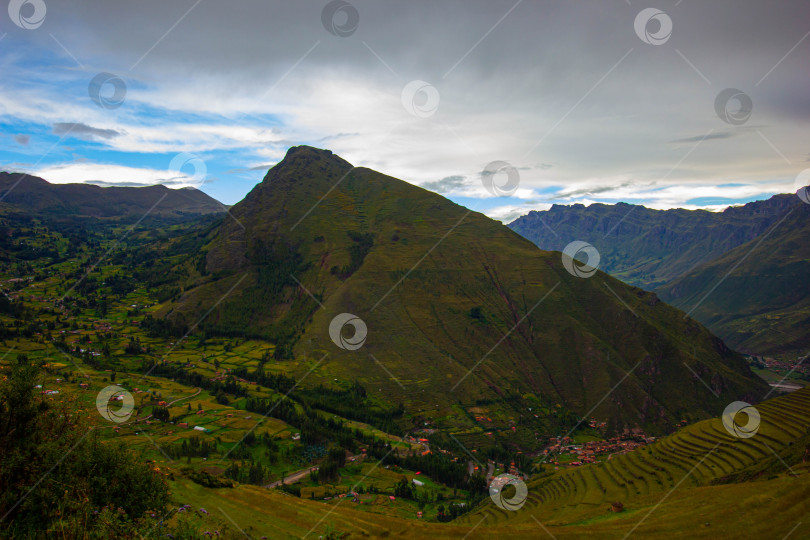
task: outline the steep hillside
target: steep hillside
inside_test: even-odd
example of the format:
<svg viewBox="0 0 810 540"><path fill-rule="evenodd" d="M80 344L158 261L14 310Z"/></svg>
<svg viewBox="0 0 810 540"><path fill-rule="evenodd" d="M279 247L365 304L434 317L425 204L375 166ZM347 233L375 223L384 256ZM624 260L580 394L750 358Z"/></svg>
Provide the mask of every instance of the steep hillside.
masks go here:
<svg viewBox="0 0 810 540"><path fill-rule="evenodd" d="M85 217L107 218L133 216L140 217L149 212L151 216L174 217L221 213L225 211L223 205L201 191L192 188L170 189L162 185L139 187L104 187L88 184L52 184L40 178L18 173L0 172L0 210L15 211L39 216L80 218Z"/></svg>
<svg viewBox="0 0 810 540"><path fill-rule="evenodd" d="M810 205L801 203L794 195L795 204L783 214L784 220L776 223L764 234L691 271L660 290L661 297L685 311L694 310L691 315L722 337L729 345L738 350L759 354L804 354L810 349L810 288L807 283L810 272L810 247L807 240L810 230Z"/></svg>
<svg viewBox="0 0 810 540"><path fill-rule="evenodd" d="M664 211L623 203L613 205L593 204L587 207L578 203L570 206L556 205L546 211L533 211L511 223L509 227L545 250L561 250L573 239L585 241L597 248L601 256L600 269L629 283L652 291L661 287L699 265L713 260L724 253L757 237L782 216L788 207L796 204L797 198L793 195L777 195L768 200L749 203L743 206L729 208L722 212L676 209Z"/></svg>
<svg viewBox="0 0 810 540"><path fill-rule="evenodd" d="M231 211L237 220L226 220L212 236L202 263L179 300L164 307L163 314L192 326L205 316L199 327L213 334L262 336L277 343L276 358L299 376L307 375L306 384L356 379L394 402L403 402L409 414L453 426L468 425L468 436L484 435L468 416L471 407L507 403L511 408L500 420L532 438L541 421L557 427L571 420L564 410L606 418L615 430L630 424L666 431L683 418L696 419L716 415L730 400L761 398L768 386L749 371L743 359L697 323L657 299L655 295L627 285L600 272L589 279L574 277L564 269L559 253L544 252L498 222L454 204L438 195L365 168L355 168L329 151L297 146ZM362 347L338 346L330 337L330 322L342 312L360 317L369 333Z"/></svg>
<svg viewBox="0 0 810 540"><path fill-rule="evenodd" d="M703 528L716 529L715 522L734 518L738 526L725 525L722 538L782 538L796 528L802 514L806 515L807 507L800 494L810 492L810 469L807 462L810 451L810 434L807 429L810 418L810 392L806 389L761 403L757 407L760 417L752 436L744 438L732 436L719 418L699 422L644 448L613 457L605 462L562 470L528 481L528 495L523 507L513 512L502 510L487 501L478 511L459 520L459 524L473 525L486 516L486 526L522 529L521 524L536 526L537 520L548 526L561 526L607 538L625 538L636 531L661 537L698 537ZM784 498L778 499L784 509L799 505L790 516L755 535L751 530L762 526L739 509L758 505L764 491L770 491L769 481L777 478ZM679 536L678 513L693 514L700 508L700 527ZM682 492L681 502L657 511L658 525L642 524L677 489ZM615 500L623 504L620 513L612 514L607 511ZM748 422L744 415L734 422ZM726 505L733 507L734 512L724 510Z"/></svg>

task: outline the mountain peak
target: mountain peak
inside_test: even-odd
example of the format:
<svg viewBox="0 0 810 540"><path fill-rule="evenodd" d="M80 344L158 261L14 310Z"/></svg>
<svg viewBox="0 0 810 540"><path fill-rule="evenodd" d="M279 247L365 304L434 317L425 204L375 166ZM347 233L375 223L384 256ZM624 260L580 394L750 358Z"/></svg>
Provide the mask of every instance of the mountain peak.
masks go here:
<svg viewBox="0 0 810 540"><path fill-rule="evenodd" d="M288 149L285 159L293 157L297 155L319 155L330 156L334 155L331 150L318 148L312 146L306 145L299 145L297 146L293 146Z"/></svg>
<svg viewBox="0 0 810 540"><path fill-rule="evenodd" d="M289 147L284 158L269 170L263 182L275 182L283 179L290 181L313 180L313 176L318 177L332 177L336 175L341 176L353 168L351 164L329 150L321 149L305 145Z"/></svg>
<svg viewBox="0 0 810 540"><path fill-rule="evenodd" d="M721 380L726 397L764 394L767 386L748 371L742 357L725 349L712 335L674 309L603 274L599 280L583 280L565 269L559 254L543 252L496 221L467 210L434 193L370 169L354 167L329 151L297 146L267 174L266 180L234 207L205 247L204 274L188 286L181 297L161 309L177 321L189 324L200 319L205 299L219 297L236 286L206 319L206 331L217 334L262 336L275 343L278 361L330 358L309 376L313 384L352 379L362 372L372 387L395 402L412 403L416 395L441 409L457 402L472 404L488 391L519 396L531 394L551 407L559 404L579 413L591 408L637 363L644 380L620 386L598 415L666 430L686 413L707 416L719 405L683 364L696 353L681 350L677 336L687 336L707 365L706 377ZM368 325L368 341L356 355L330 337L331 322L341 313L350 313ZM370 354L384 362L398 380L419 381L420 388L407 390L379 369ZM607 279L621 302L602 284ZM496 347L508 328L516 329Z"/></svg>

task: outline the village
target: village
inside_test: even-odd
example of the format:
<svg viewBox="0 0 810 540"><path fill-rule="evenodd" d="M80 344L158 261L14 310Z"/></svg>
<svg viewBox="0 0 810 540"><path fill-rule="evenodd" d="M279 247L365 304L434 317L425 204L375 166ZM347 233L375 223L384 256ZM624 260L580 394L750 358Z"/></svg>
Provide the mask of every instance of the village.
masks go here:
<svg viewBox="0 0 810 540"><path fill-rule="evenodd" d="M615 455L626 453L654 442L656 438L645 434L641 428L626 429L621 435L601 440L592 440L577 444L570 436L556 437L551 437L548 446L542 450L545 460L555 466L555 470L562 466L575 467L590 463L595 463L603 460L609 460ZM590 428L604 430L606 426L605 422L599 422L592 418L589 423Z"/></svg>
<svg viewBox="0 0 810 540"><path fill-rule="evenodd" d="M776 372L783 372L792 373L797 375L810 376L810 363L806 361L809 356L800 357L795 360L791 359L777 359L772 357L758 356L750 356L749 359L754 366Z"/></svg>

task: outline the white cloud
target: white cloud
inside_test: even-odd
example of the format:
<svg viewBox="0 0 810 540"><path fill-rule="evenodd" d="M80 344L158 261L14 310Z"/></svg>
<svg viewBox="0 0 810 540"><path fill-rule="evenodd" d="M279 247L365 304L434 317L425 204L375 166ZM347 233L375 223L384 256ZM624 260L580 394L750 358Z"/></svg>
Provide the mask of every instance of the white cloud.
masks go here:
<svg viewBox="0 0 810 540"><path fill-rule="evenodd" d="M173 171L131 167L113 164L85 162L76 162L48 166L28 171L30 174L41 177L52 183L62 184L69 183L96 183L130 185L147 185L164 184L172 188L191 187L196 187L195 179L186 174Z"/></svg>

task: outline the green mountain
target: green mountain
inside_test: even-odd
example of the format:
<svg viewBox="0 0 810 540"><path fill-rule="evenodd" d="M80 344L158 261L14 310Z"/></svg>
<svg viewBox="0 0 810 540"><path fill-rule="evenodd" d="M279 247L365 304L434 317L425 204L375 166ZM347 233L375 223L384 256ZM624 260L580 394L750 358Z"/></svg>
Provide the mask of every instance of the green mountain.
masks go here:
<svg viewBox="0 0 810 540"><path fill-rule="evenodd" d="M150 216L171 217L185 217L225 212L223 205L203 192L193 188L171 189L161 185L138 187L102 187L90 184L52 184L41 178L19 173L0 172L0 209L5 213L13 212L58 218L102 218L143 217L148 211Z"/></svg>
<svg viewBox="0 0 810 540"><path fill-rule="evenodd" d="M662 298L687 312L722 337L731 346L737 350L759 354L783 354L806 353L810 346L810 290L807 283L810 272L810 247L807 241L810 230L810 205L804 204L794 195L795 203L785 212L783 217L762 235L683 275L660 290Z"/></svg>
<svg viewBox="0 0 810 540"><path fill-rule="evenodd" d="M307 384L341 385L355 379L390 403L402 403L414 417L464 431L464 436L486 440L471 411L476 406L506 426L568 426L585 413L608 420L613 429L637 425L661 432L683 419L714 417L730 400L756 400L767 392L767 385L749 370L743 358L699 324L653 295L600 272L585 280L566 272L559 253L543 251L502 224L408 183L365 168L357 168L328 151L295 146L206 238L199 257L188 263L189 274L179 300L165 304L161 313L179 324L214 335L264 337L276 343L275 359ZM330 323L344 312L357 316L367 329L367 339L357 349L351 331L330 338Z"/></svg>
<svg viewBox="0 0 810 540"><path fill-rule="evenodd" d="M749 203L743 206L729 208L722 212L698 210L672 209L664 211L623 203L613 205L595 204L586 207L580 204L567 206L555 205L546 211L533 211L509 224L509 227L545 250L563 250L568 243L575 240L587 241L598 250L601 256L600 269L630 284L651 290L662 287L700 265L713 260L732 249L756 238L782 217L788 208L798 202L796 195L777 195L768 200Z"/></svg>

